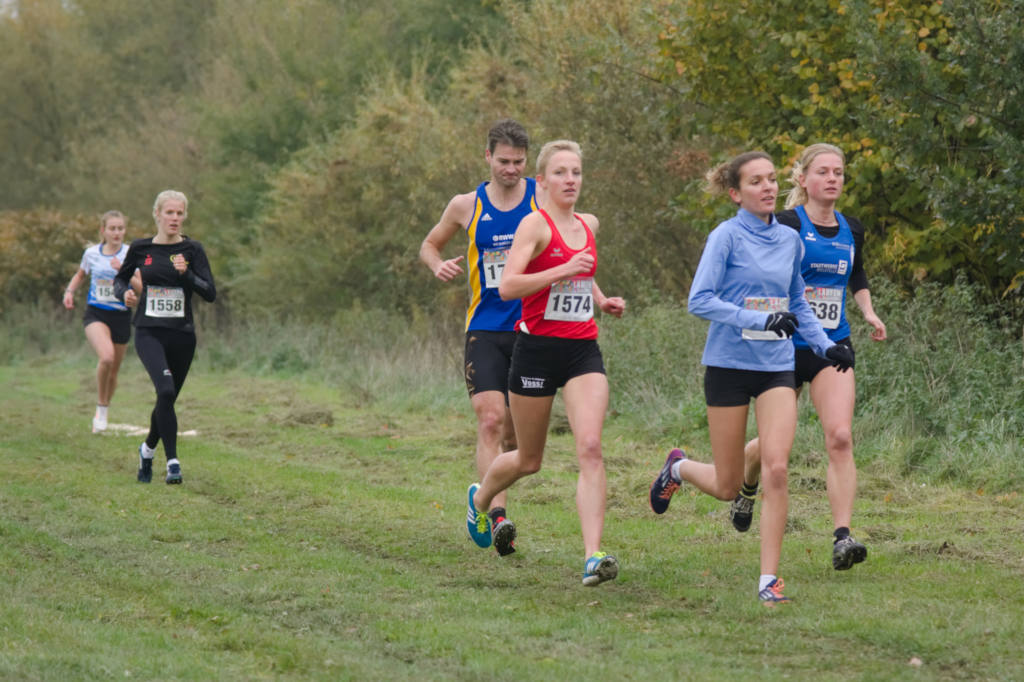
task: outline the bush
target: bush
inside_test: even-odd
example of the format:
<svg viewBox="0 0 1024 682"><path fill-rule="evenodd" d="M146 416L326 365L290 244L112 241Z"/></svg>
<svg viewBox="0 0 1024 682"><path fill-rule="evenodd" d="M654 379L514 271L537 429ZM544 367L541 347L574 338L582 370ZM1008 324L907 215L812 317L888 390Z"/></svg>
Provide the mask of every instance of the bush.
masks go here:
<svg viewBox="0 0 1024 682"><path fill-rule="evenodd" d="M0 212L0 312L14 303L25 303L39 300L60 302L65 287L81 260L83 250L87 245L98 242L99 218L80 215L67 215L53 210L35 210L22 212Z"/></svg>
<svg viewBox="0 0 1024 682"><path fill-rule="evenodd" d="M481 166L486 130L472 140L476 154L471 154L458 127L427 99L424 78L413 78L410 82L386 81L379 84L367 99L354 126L335 135L325 144L309 148L273 178L268 210L262 219L247 272L235 283L236 303L249 309L280 310L308 319L325 319L356 301L368 307L409 311L414 305L433 303L438 288L430 286L430 273L417 261L420 242L440 216L455 186L464 191L475 185L471 168ZM454 308L465 306L465 290L448 286L444 293L458 296Z"/></svg>

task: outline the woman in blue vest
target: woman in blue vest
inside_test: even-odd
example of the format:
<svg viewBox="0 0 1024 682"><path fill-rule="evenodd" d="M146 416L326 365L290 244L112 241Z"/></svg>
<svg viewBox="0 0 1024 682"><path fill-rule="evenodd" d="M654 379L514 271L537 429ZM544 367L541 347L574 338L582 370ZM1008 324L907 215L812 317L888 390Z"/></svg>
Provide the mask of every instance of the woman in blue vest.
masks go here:
<svg viewBox="0 0 1024 682"><path fill-rule="evenodd" d="M863 263L864 230L860 221L834 210L844 184L845 158L840 148L819 142L806 148L790 174L794 187L786 202L786 210L777 215L778 221L798 231L805 250L802 262L802 274L807 287L807 299L829 338L837 343L850 346L850 327L845 314L846 288L850 288L864 318L873 328L871 338L880 342L887 338L885 325L874 311ZM855 398L855 377L853 371L841 372L815 355L799 332L794 335L796 380L798 391L804 383L810 384L810 396L822 424L828 453L827 488L834 525L832 561L835 570L845 570L866 559L868 549L849 534L856 488L856 473L851 432ZM744 485L731 506L730 515L735 528L742 533L750 527L760 471L760 451L758 438L747 443Z"/></svg>

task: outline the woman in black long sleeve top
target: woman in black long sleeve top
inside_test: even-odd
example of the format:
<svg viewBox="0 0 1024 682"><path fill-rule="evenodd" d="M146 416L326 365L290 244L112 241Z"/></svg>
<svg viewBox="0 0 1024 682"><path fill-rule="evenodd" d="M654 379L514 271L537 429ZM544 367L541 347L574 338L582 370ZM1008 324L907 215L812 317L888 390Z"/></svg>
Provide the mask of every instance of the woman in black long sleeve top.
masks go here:
<svg viewBox="0 0 1024 682"><path fill-rule="evenodd" d="M209 302L214 302L216 291L208 260L201 244L181 234L182 226L187 216L188 199L181 192L166 190L158 195L154 204L153 214L157 228L157 236L133 241L114 282L115 297L131 306L138 303L134 317L136 350L156 389L156 404L152 413L149 433L139 448L138 482L149 483L152 478L152 464L156 446L162 439L167 460L166 484L179 484L183 481L176 449L177 422L174 405L190 368L196 344L192 307L193 292ZM142 279L142 295L138 298L130 286L131 276L138 269Z"/></svg>

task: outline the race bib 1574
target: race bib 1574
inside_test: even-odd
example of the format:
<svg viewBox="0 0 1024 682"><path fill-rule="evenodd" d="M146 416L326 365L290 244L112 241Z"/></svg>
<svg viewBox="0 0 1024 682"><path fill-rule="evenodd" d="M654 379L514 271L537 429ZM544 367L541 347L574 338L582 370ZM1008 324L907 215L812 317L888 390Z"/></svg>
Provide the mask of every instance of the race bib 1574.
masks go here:
<svg viewBox="0 0 1024 682"><path fill-rule="evenodd" d="M593 278L589 277L575 279L563 280L551 284L544 317L549 320L583 322L589 321L593 316L593 300L592 296Z"/></svg>

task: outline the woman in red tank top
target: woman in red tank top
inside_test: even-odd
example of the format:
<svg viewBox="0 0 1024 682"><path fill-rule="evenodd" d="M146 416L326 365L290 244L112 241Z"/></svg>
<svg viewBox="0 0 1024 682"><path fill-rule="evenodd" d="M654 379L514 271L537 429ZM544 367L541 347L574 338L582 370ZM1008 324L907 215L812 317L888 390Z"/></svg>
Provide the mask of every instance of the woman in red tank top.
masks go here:
<svg viewBox="0 0 1024 682"><path fill-rule="evenodd" d="M493 461L481 483L470 485L467 524L471 536L481 547L489 544L490 530L485 512L492 498L520 478L537 472L541 467L553 400L558 388L563 388L563 398L574 437L580 470L576 498L584 545L583 585L594 585L615 578L619 570L616 558L600 551L606 500L606 477L600 438L610 393L596 337L598 332L593 317L594 307L620 318L626 305L621 297L606 297L593 279L598 261L594 237L599 225L596 216L574 212L582 181L581 152L576 142L561 140L546 144L538 156L538 184L545 194L544 208L525 217L517 228L498 291L503 299L524 299L509 379L509 404L519 449L503 453Z"/></svg>

